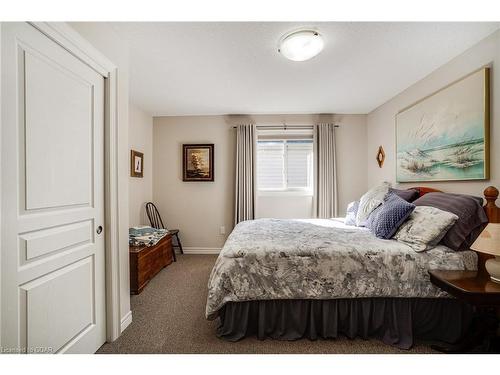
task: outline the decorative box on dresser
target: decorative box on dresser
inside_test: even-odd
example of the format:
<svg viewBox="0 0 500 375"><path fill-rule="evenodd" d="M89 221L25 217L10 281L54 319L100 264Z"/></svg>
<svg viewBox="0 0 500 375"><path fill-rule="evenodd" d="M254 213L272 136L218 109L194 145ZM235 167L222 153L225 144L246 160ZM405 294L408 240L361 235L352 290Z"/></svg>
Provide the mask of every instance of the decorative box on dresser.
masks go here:
<svg viewBox="0 0 500 375"><path fill-rule="evenodd" d="M172 234L168 234L153 246L129 246L130 272L130 294L139 294L154 276L165 267L172 263L174 259L173 255L172 240Z"/></svg>

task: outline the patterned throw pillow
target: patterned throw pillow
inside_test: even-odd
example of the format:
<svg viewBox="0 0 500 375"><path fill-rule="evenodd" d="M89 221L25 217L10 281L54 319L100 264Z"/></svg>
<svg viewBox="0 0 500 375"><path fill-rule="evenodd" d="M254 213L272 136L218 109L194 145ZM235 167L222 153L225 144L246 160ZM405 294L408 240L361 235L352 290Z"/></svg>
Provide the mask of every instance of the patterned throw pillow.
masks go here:
<svg viewBox="0 0 500 375"><path fill-rule="evenodd" d="M355 226L356 224L356 217L359 206L359 201L353 201L348 204L346 213L345 222L346 225Z"/></svg>
<svg viewBox="0 0 500 375"><path fill-rule="evenodd" d="M408 245L418 252L424 251L437 245L447 232L454 224L458 218L458 216L449 212L438 209L434 207L426 206L417 206L409 218L399 229L394 236L395 239Z"/></svg>
<svg viewBox="0 0 500 375"><path fill-rule="evenodd" d="M390 239L396 232L403 223L411 214L415 208L415 206L393 193L389 193L384 200L383 204L376 208L370 215L367 221L367 226L376 237L386 239Z"/></svg>
<svg viewBox="0 0 500 375"><path fill-rule="evenodd" d="M389 183L385 182L371 189L361 197L356 217L356 226L365 226L366 221L373 210L383 203L384 198L388 192L389 188Z"/></svg>

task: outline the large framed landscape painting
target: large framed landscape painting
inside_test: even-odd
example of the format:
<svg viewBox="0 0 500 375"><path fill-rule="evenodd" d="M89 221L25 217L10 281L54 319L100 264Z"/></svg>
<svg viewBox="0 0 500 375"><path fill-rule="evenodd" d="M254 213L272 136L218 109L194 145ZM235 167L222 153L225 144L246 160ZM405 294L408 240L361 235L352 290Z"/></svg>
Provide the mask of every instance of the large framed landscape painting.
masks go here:
<svg viewBox="0 0 500 375"><path fill-rule="evenodd" d="M397 182L426 181L480 180L489 178L489 68L483 68L423 99L398 113L396 116Z"/></svg>
<svg viewBox="0 0 500 375"><path fill-rule="evenodd" d="M214 181L214 144L183 144L183 181L189 182L190 181Z"/></svg>

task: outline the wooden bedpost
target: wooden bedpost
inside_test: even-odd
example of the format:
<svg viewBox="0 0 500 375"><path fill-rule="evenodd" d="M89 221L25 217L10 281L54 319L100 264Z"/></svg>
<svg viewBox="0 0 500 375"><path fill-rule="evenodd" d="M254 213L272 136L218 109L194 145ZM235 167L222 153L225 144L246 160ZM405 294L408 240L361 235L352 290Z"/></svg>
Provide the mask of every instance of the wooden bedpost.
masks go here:
<svg viewBox="0 0 500 375"><path fill-rule="evenodd" d="M493 186L488 186L484 191L484 195L486 202L484 209L490 223L500 223L500 209L495 203L499 195L499 190ZM487 259L492 258L493 256L481 253L478 253L478 269L479 273L483 274L487 274L485 267L485 263Z"/></svg>
<svg viewBox="0 0 500 375"><path fill-rule="evenodd" d="M488 186L484 191L484 195L486 200L486 204L484 208L489 220L489 222L494 223L500 223L500 208L496 206L495 202L499 195L498 189L492 186Z"/></svg>

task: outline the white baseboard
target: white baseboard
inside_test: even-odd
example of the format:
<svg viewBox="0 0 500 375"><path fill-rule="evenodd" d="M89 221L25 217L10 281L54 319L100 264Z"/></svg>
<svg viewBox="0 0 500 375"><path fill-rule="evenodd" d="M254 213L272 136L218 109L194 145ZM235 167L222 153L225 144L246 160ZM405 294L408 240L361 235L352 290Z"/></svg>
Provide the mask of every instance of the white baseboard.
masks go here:
<svg viewBox="0 0 500 375"><path fill-rule="evenodd" d="M186 254L219 254L221 250L221 248L217 248L199 247L183 247L183 252Z"/></svg>
<svg viewBox="0 0 500 375"><path fill-rule="evenodd" d="M129 311L121 320L121 333L123 333L126 328L132 323L132 311Z"/></svg>

